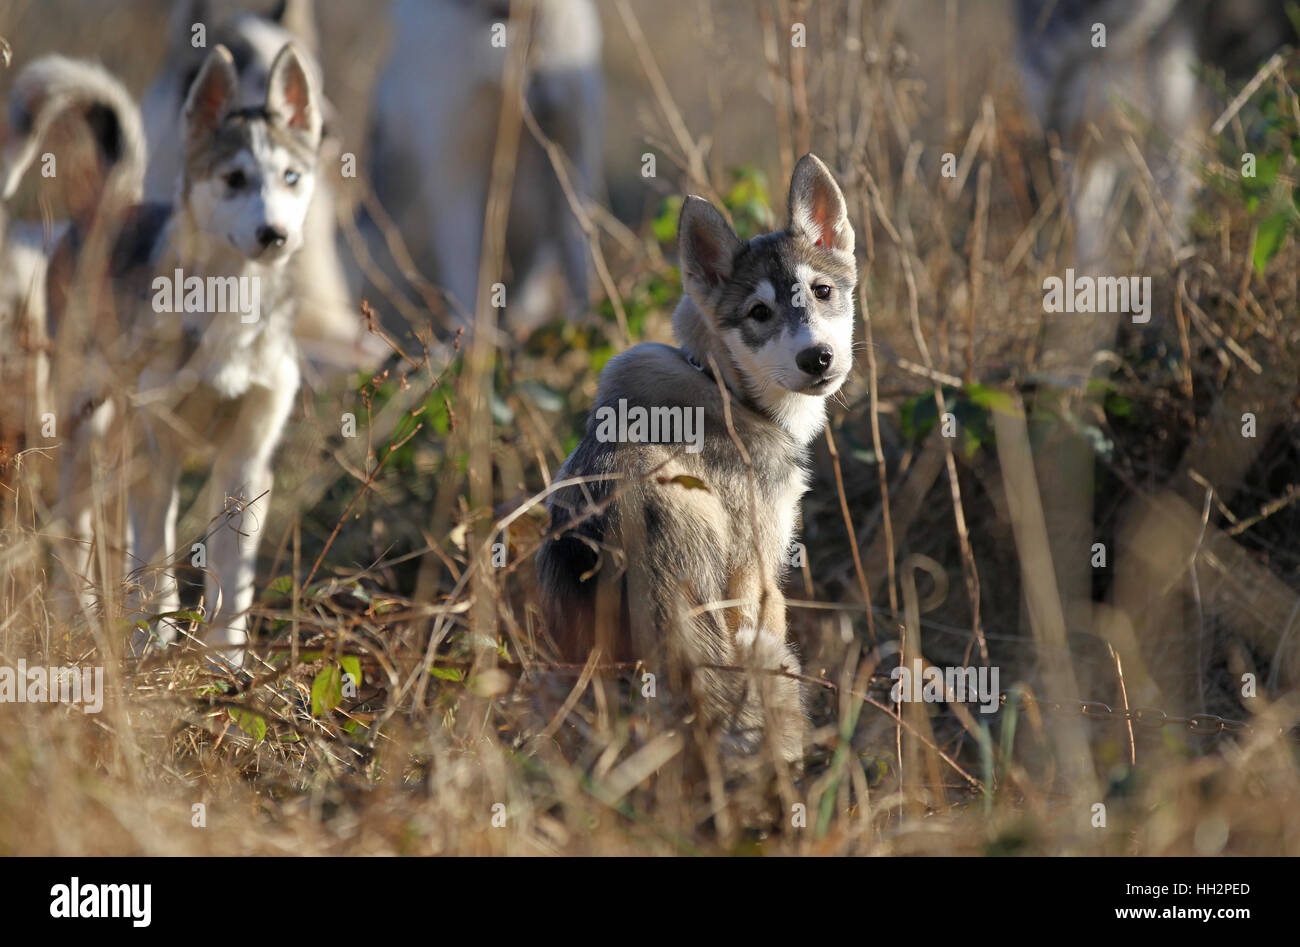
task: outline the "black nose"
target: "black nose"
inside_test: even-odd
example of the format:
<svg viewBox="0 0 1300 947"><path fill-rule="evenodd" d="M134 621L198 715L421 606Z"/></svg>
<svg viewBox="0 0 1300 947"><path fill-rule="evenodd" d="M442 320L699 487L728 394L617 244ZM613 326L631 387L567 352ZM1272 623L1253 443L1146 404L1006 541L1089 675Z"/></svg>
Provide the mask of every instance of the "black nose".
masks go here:
<svg viewBox="0 0 1300 947"><path fill-rule="evenodd" d="M277 248L283 247L287 239L287 233L283 230L279 228L267 225L263 225L258 228L256 233L256 237L260 245L264 248L268 248L273 246Z"/></svg>
<svg viewBox="0 0 1300 947"><path fill-rule="evenodd" d="M826 373L833 361L833 353L828 345L816 345L802 350L796 357L796 364L802 371L810 375L820 376Z"/></svg>

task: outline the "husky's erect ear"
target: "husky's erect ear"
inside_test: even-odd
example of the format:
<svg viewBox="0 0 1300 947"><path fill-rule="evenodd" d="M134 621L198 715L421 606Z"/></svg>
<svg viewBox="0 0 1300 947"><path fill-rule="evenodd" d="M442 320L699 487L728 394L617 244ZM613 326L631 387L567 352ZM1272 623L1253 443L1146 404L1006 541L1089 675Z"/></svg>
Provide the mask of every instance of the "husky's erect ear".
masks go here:
<svg viewBox="0 0 1300 947"><path fill-rule="evenodd" d="M276 56L271 68L268 80L266 107L269 112L280 117L289 128L305 133L315 142L320 138L322 121L321 114L312 84L299 53L293 44L287 44Z"/></svg>
<svg viewBox="0 0 1300 947"><path fill-rule="evenodd" d="M809 152L800 159L792 175L789 197L789 226L791 231L806 238L815 245L852 254L854 247L854 234L848 219L846 202L832 175L820 159Z"/></svg>
<svg viewBox="0 0 1300 947"><path fill-rule="evenodd" d="M684 287L687 293L702 300L706 298L731 276L735 254L741 248L741 242L718 210L705 199L695 196L688 196L683 203L679 220L679 251Z"/></svg>
<svg viewBox="0 0 1300 947"><path fill-rule="evenodd" d="M188 92L184 110L186 137L191 140L211 134L229 110L236 105L238 93L238 80L232 55L225 46L217 45L209 54Z"/></svg>

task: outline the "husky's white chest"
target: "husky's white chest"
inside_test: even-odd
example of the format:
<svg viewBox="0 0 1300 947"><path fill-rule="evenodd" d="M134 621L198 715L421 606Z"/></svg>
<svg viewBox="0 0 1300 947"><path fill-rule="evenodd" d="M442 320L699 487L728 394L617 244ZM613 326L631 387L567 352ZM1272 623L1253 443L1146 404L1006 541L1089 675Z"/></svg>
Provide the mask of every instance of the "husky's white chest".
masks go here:
<svg viewBox="0 0 1300 947"><path fill-rule="evenodd" d="M254 385L269 387L282 375L281 362L297 358L291 332L292 302L278 298L279 273L249 266L232 272L218 268L178 266L154 280L152 301L154 337L170 340L177 380L185 387L203 383L224 399L238 398Z"/></svg>
<svg viewBox="0 0 1300 947"><path fill-rule="evenodd" d="M236 398L255 385L270 387L274 378L278 377L277 366L282 360L295 358L292 338L288 332L277 331L273 325L242 324L237 317L225 313L207 317L207 325L186 324L186 337L193 350L180 372L195 375L197 380L211 387L224 398Z"/></svg>
<svg viewBox="0 0 1300 947"><path fill-rule="evenodd" d="M783 480L777 483L770 495L781 559L786 562L790 561L796 534L801 501L808 488L807 473L802 467L793 467Z"/></svg>

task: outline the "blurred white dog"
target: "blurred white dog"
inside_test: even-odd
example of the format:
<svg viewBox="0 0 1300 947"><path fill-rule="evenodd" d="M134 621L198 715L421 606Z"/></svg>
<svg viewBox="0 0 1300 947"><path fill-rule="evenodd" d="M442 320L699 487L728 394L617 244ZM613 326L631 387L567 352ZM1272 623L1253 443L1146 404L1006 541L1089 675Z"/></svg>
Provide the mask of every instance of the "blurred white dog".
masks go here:
<svg viewBox="0 0 1300 947"><path fill-rule="evenodd" d="M1131 108L1152 127L1141 155L1155 182L1155 197L1166 206L1158 208L1175 250L1180 250L1191 208L1194 179L1182 151L1193 145L1192 136L1209 124L1195 71L1202 65L1223 70L1231 81L1248 78L1274 49L1298 38L1288 20L1282 0L1234 0L1230 3L1207 0L1016 0L1022 85L1026 100L1045 130L1057 132L1072 157L1070 189L1079 264L1087 269L1116 265L1110 222L1121 209L1116 205L1136 171L1119 120L1124 109ZM1098 30L1105 27L1104 46Z"/></svg>
<svg viewBox="0 0 1300 947"><path fill-rule="evenodd" d="M502 92L510 4L501 0L395 0L391 12L393 43L373 95L370 175L379 200L400 231L418 267L446 291L461 322L468 322L475 310L485 212ZM603 88L600 23L592 0L537 0L529 31L527 100L544 135L560 147L571 164L571 183L577 199L587 201L598 186ZM514 279L506 310L511 325L525 330L558 313L583 314L588 304L588 250L586 240L545 151L524 128L521 135L507 234L507 248Z"/></svg>

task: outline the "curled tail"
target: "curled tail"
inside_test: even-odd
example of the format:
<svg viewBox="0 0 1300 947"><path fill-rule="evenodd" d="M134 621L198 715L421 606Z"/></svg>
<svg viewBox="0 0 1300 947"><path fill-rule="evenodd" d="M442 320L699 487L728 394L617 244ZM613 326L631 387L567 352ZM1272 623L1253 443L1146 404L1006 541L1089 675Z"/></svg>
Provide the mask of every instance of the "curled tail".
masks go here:
<svg viewBox="0 0 1300 947"><path fill-rule="evenodd" d="M139 107L119 80L99 64L51 54L32 61L18 73L9 96L11 139L0 153L0 199L10 199L37 154L44 135L56 119L68 110L79 110L94 140L104 174L99 204L109 203L121 208L140 202L146 159L145 141Z"/></svg>

